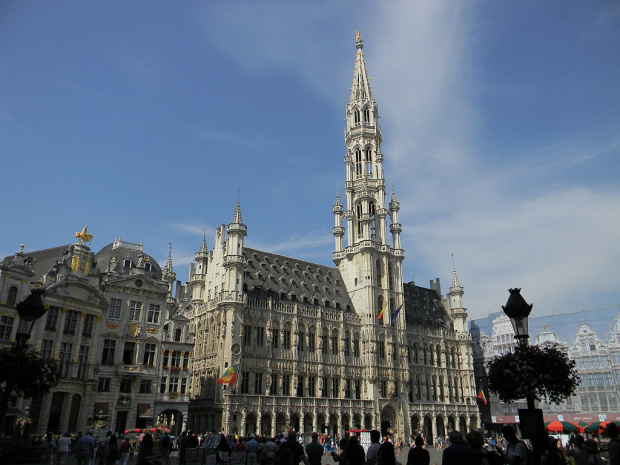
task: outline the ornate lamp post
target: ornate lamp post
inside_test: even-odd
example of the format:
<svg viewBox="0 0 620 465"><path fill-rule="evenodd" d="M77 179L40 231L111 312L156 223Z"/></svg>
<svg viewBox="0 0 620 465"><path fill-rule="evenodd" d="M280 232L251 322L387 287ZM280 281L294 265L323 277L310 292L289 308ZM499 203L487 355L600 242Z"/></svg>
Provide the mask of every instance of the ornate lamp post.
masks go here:
<svg viewBox="0 0 620 465"><path fill-rule="evenodd" d="M20 329L16 334L16 346L21 349L25 348L28 340L30 339L32 329L35 321L45 314L49 306L43 304L42 296L44 292L44 290L40 288L31 290L31 294L21 302L16 305L17 310L21 320Z"/></svg>
<svg viewBox="0 0 620 465"><path fill-rule="evenodd" d="M505 306L502 306L504 313L510 318L519 347L523 348L528 346L529 335L528 332L528 318L534 304L528 304L520 293L520 288L509 289L510 295ZM535 460L539 463L541 450L540 438L545 434L543 415L542 410L535 407L535 397L533 393L526 394L527 409L518 409L522 437L528 439L532 440ZM515 373L516 378L513 382L519 382L518 377L520 373Z"/></svg>

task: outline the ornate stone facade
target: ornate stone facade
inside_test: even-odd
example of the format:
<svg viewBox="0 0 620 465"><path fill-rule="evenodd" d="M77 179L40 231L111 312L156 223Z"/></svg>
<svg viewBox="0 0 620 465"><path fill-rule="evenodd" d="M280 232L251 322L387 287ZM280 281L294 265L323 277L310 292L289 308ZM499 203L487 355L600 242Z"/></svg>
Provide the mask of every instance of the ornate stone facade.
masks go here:
<svg viewBox="0 0 620 465"><path fill-rule="evenodd" d="M467 312L462 301L463 290L454 271L452 287L444 298L438 279L427 288L403 282L402 267L404 252L400 244L399 203L394 192L387 207L378 107L373 97L364 60L362 40L358 34L352 93L346 110L345 207L338 196L334 206L335 268L245 247L246 226L242 221L239 203L231 223L216 230L214 248L209 252L204 240L190 271L192 330L195 335L194 362L192 369L189 425L194 431L220 430L242 434L258 433L272 435L290 427L302 432L323 431L342 434L352 428L376 428L403 438L422 429L426 436L445 435L450 428L463 431L478 427L470 337L466 329ZM240 374L236 384L218 386L217 381L229 367L238 365Z"/></svg>

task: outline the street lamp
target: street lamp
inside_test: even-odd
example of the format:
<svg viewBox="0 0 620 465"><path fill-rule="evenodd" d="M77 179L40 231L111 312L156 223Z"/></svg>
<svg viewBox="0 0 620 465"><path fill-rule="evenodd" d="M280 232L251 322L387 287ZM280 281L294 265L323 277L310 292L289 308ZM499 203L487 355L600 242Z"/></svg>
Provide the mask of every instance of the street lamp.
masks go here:
<svg viewBox="0 0 620 465"><path fill-rule="evenodd" d="M532 440L534 455L536 463L540 463L540 458L544 445L540 440L545 434L543 414L541 409L536 409L535 404L535 398L533 393L526 394L527 409L519 409L519 421L521 428L522 437ZM510 295L505 306L501 306L504 312L510 319L515 333L515 338L518 342L518 346L523 349L527 348L529 336L528 332L528 318L534 304L528 304L520 293L520 288L509 289ZM520 382L516 378L514 382Z"/></svg>
<svg viewBox="0 0 620 465"><path fill-rule="evenodd" d="M26 347L27 342L30 338L32 329L35 321L45 314L48 306L43 304L42 295L45 291L41 288L31 289L31 294L21 302L16 305L17 310L21 320L20 329L16 334L16 344L18 348L22 349Z"/></svg>
<svg viewBox="0 0 620 465"><path fill-rule="evenodd" d="M520 293L521 288L514 288L509 290L510 294L505 306L502 306L504 312L510 319L515 333L515 337L521 347L527 345L529 337L528 330L528 318L534 304L528 304Z"/></svg>

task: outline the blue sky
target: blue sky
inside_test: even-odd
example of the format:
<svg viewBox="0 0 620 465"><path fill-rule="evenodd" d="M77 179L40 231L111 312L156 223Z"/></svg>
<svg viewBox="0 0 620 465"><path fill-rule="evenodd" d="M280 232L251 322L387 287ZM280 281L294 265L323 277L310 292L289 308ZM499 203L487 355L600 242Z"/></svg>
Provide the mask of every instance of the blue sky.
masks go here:
<svg viewBox="0 0 620 465"><path fill-rule="evenodd" d="M243 219L248 228L247 246L333 266L332 205L344 182L344 121L355 57L354 30L362 32L368 72L381 117L386 186L393 186L400 201L405 278L423 285L440 276L445 293L451 281L452 253L471 318L481 317L505 304L509 287L519 287L536 314L547 314L620 305L619 274L620 250L620 8L619 2L370 1L54 1L3 1L0 5L0 178L2 184L0 256L14 254L23 241L27 252L74 242L74 233L88 224L95 252L117 238L144 243L145 252L164 263L171 243L175 270L182 281L205 232L211 249L215 227L232 220L239 187Z"/></svg>

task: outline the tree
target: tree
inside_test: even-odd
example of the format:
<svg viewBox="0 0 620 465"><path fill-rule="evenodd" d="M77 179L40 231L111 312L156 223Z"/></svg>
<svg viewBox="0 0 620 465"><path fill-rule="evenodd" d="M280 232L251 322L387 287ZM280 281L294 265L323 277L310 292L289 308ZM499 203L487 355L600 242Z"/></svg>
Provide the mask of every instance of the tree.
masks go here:
<svg viewBox="0 0 620 465"><path fill-rule="evenodd" d="M517 346L514 352L505 354L496 358L489 363L488 381L490 390L498 394L499 398L502 402L510 403L530 395L539 401L544 399L549 402L558 404L575 393L579 382L575 369L575 360L569 360L567 355L558 349L551 347L541 348L537 346Z"/></svg>
<svg viewBox="0 0 620 465"><path fill-rule="evenodd" d="M30 397L45 393L58 384L59 377L58 368L54 361L41 358L35 351L13 347L0 349L0 421L0 425L3 425L11 396L24 397Z"/></svg>

